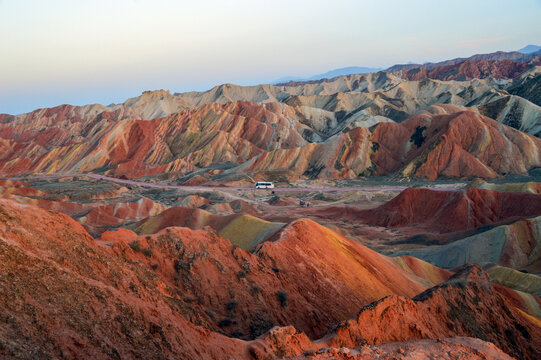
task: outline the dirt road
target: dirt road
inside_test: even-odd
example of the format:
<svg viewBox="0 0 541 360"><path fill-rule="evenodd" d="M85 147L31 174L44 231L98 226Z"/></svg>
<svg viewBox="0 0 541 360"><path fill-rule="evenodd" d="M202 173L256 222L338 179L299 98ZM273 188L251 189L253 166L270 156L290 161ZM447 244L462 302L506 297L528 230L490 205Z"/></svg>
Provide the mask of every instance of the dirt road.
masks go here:
<svg viewBox="0 0 541 360"><path fill-rule="evenodd" d="M69 177L87 177L99 180L113 182L121 184L132 185L149 188L168 189L176 189L200 191L216 190L227 191L270 191L270 189L256 189L253 187L237 187L215 186L193 186L175 185L156 183L143 182L126 179L122 179L96 174L54 174L52 175L40 175L24 177L11 177L3 178L9 180L36 180L59 179ZM407 188L407 186L347 186L345 187L277 187L271 190L278 192L329 192L366 191L401 191ZM457 190L457 187L438 187L433 190L445 190L450 191Z"/></svg>

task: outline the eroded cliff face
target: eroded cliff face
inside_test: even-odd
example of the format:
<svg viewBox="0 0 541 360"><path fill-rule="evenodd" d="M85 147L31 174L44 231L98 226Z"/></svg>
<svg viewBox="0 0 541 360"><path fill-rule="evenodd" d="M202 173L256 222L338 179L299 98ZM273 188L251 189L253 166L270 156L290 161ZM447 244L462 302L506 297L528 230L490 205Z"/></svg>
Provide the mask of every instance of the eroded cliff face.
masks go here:
<svg viewBox="0 0 541 360"><path fill-rule="evenodd" d="M139 177L171 172L185 173L195 169L228 164L224 169L211 171L209 177L216 174L271 173L279 170L290 180L301 178L355 178L362 176L395 174L402 177L431 179L472 177L493 178L508 174L523 174L533 168L541 166L541 140L498 123L470 109L448 106L436 106L401 123L381 122L371 130L362 126L346 129L320 142L308 142L307 135L311 130L298 118L289 118L287 105L280 104L268 105L240 102L223 105L209 104L197 109L150 121L129 119L116 121L96 118L87 122L77 118L63 119L59 114L45 132L50 132L46 139L42 128L23 120L2 124L4 154L0 159L0 171L5 174L38 173L76 173L101 172L120 177Z"/></svg>

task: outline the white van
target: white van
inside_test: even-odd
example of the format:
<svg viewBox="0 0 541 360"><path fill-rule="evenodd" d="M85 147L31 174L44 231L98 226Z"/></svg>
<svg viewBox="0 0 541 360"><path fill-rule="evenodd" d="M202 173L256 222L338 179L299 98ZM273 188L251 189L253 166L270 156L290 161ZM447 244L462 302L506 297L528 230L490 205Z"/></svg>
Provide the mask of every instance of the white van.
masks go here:
<svg viewBox="0 0 541 360"><path fill-rule="evenodd" d="M274 189L274 183L272 182L257 182L255 186L256 189Z"/></svg>

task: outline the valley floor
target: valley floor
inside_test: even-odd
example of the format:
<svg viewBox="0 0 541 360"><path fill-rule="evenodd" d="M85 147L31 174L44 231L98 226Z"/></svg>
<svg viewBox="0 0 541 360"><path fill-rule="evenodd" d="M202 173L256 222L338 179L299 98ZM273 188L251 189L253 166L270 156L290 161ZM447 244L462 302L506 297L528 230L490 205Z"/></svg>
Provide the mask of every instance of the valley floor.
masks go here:
<svg viewBox="0 0 541 360"><path fill-rule="evenodd" d="M156 178L128 180L88 174L6 178L0 181L0 281L6 290L0 297L1 334L0 355L9 358L141 358L174 358L180 351L194 358L302 358L371 359L391 357L413 359L437 355L444 359L494 358L539 358L541 338L541 186L530 177L512 178L505 181L401 181L391 178L280 183L272 190L256 190L249 181L209 186L182 186Z"/></svg>

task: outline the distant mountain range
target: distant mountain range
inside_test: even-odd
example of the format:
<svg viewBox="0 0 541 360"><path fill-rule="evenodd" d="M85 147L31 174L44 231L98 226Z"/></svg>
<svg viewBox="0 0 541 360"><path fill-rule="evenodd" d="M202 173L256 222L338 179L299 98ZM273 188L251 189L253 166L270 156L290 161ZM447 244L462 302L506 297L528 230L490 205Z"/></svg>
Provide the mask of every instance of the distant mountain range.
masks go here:
<svg viewBox="0 0 541 360"><path fill-rule="evenodd" d="M387 68L378 68L354 66L335 69L321 74L314 75L308 78L296 76L286 76L275 80L271 83L277 85L293 82L304 82L315 81L323 79L329 79L341 76L356 74L361 74L377 72L383 70L391 72L421 68L425 68L430 69L441 66L455 65L460 64L468 60L473 61L478 61L483 60L488 61L493 60L497 61L506 60L512 60L519 63L527 63L531 61L533 57L541 55L541 46L530 44L516 51L508 52L500 51L488 54L479 54L466 58L457 58L450 60L435 63L427 62L422 64L411 62L404 64L397 64ZM522 68L520 74L525 70Z"/></svg>
<svg viewBox="0 0 541 360"><path fill-rule="evenodd" d="M540 50L534 50L535 45L530 45L520 50L528 48L532 50L531 52L514 51L510 52L499 51L487 54L478 54L465 58L455 58L453 59L435 63L429 62L421 64L414 64L410 63L406 64L401 64L393 65L385 71L393 72L401 70L407 70L417 68L423 68L432 69L437 67L461 64L466 61L494 61L511 60L518 63L528 63L537 56L540 55Z"/></svg>
<svg viewBox="0 0 541 360"><path fill-rule="evenodd" d="M528 45L516 51L518 52L526 54L529 54L537 52L541 50L541 46L535 45Z"/></svg>
<svg viewBox="0 0 541 360"><path fill-rule="evenodd" d="M306 78L295 76L289 76L283 77L274 81L273 84L286 83L290 81L311 81L318 80L326 78L333 78L338 76L342 76L354 74L360 74L377 72L383 70L383 68L375 68L365 67L353 66L351 67L347 67L331 70L322 74L315 75L310 77Z"/></svg>
<svg viewBox="0 0 541 360"><path fill-rule="evenodd" d="M294 181L301 179L357 178L361 176L395 176L399 178L495 178L510 174L527 175L529 170L541 167L541 100L538 95L541 66L534 65L518 76L506 79L490 75L506 70L494 64L497 60L480 60L479 67L459 68L458 75L473 78L463 81L433 79L429 77L410 80L411 72L358 74L307 82L294 82L278 86L266 84L254 86L221 85L204 92L173 94L166 90L150 91L112 107L99 105L75 106L65 105L14 116L0 113L0 174L53 173L101 173L109 176L133 178L172 173L183 183L201 184L210 181L237 181L247 174L253 178ZM511 70L522 67L512 60L503 60ZM482 62L494 66L483 72ZM452 72L440 72L446 77L452 77Z"/></svg>

